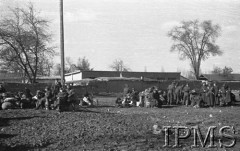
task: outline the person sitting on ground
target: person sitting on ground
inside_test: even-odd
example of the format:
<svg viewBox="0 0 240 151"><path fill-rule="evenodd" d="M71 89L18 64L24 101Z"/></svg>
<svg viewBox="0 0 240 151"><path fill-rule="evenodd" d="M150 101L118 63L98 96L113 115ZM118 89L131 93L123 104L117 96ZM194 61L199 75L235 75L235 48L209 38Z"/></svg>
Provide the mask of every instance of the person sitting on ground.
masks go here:
<svg viewBox="0 0 240 151"><path fill-rule="evenodd" d="M123 107L122 104L122 99L119 97L118 96L115 102L115 106L118 107Z"/></svg>
<svg viewBox="0 0 240 151"><path fill-rule="evenodd" d="M38 91L38 99L36 107L36 109L37 109L41 108L39 107L44 108L44 106L46 110L50 110L49 109L51 105L52 103L53 105L53 101L52 99L53 97L51 89L48 87L46 87L45 90L45 92L43 96L42 92Z"/></svg>
<svg viewBox="0 0 240 151"><path fill-rule="evenodd" d="M68 94L66 90L64 88L60 88L60 92L58 93L56 102L55 106L56 110L60 112L66 109L65 107L66 107L67 102L68 98Z"/></svg>
<svg viewBox="0 0 240 151"><path fill-rule="evenodd" d="M74 104L76 100L75 92L73 88L69 85L67 87L68 98L67 101L69 104L73 109L74 110L75 106L74 108L75 105Z"/></svg>
<svg viewBox="0 0 240 151"><path fill-rule="evenodd" d="M31 93L30 89L29 89L25 87L25 91L21 97L20 109L21 108L30 108L35 107L35 104L32 100L33 95Z"/></svg>
<svg viewBox="0 0 240 151"><path fill-rule="evenodd" d="M91 97L90 99L90 94L87 92L86 92L83 97L82 102L81 101L79 105L82 106L92 106L93 104Z"/></svg>
<svg viewBox="0 0 240 151"><path fill-rule="evenodd" d="M36 109L39 109L37 108L42 107L43 109L44 103L43 105L44 102L42 100L45 96L44 92L40 90L38 90L37 89L36 94L32 99L34 100L35 103L36 101Z"/></svg>
<svg viewBox="0 0 240 151"><path fill-rule="evenodd" d="M12 109L17 108L16 101L16 100L12 94L8 93L3 93L2 96L3 96L2 101L2 109L4 110L8 109Z"/></svg>
<svg viewBox="0 0 240 151"><path fill-rule="evenodd" d="M123 107L131 107L133 103L132 102L131 97L131 93L129 93L125 96L127 97L124 97L122 103Z"/></svg>

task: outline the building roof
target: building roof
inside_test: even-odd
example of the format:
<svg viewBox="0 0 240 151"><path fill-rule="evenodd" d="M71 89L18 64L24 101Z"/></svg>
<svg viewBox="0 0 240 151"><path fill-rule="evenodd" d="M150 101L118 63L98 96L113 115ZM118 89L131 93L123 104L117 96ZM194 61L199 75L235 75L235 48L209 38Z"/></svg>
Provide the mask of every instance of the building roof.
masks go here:
<svg viewBox="0 0 240 151"><path fill-rule="evenodd" d="M240 81L240 74L231 74L224 76L226 75L218 74L203 74L200 76L200 80L204 80L215 81Z"/></svg>
<svg viewBox="0 0 240 151"><path fill-rule="evenodd" d="M181 75L180 76L180 80L189 80L189 79Z"/></svg>

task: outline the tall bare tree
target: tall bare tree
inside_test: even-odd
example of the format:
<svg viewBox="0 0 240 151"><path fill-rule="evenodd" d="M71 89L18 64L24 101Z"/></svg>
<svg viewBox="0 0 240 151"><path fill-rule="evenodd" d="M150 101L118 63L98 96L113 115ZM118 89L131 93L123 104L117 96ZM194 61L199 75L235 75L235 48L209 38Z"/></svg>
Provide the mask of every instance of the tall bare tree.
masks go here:
<svg viewBox="0 0 240 151"><path fill-rule="evenodd" d="M174 43L171 48L171 51L178 51L180 55L180 59L184 60L185 59L189 59L190 61L191 66L194 72L194 74L197 79L199 78L200 70L201 63L212 55L212 56L221 55L222 53L218 45L215 44L217 37L219 37L220 33L220 27L221 26L212 24L212 21L208 20L208 21L199 22L198 20L193 20L195 21L182 21L180 26L175 26L172 30L168 32L168 36L174 41Z"/></svg>
<svg viewBox="0 0 240 151"><path fill-rule="evenodd" d="M78 70L87 71L91 71L94 69L90 67L90 64L87 58L85 56L82 58L78 58L77 64L76 65L76 69Z"/></svg>
<svg viewBox="0 0 240 151"><path fill-rule="evenodd" d="M132 70L124 64L123 60L119 59L116 59L110 66L110 67L112 70L121 72L124 71L126 72Z"/></svg>
<svg viewBox="0 0 240 151"><path fill-rule="evenodd" d="M49 22L47 20L40 17L39 12L38 13L30 2L25 9L20 7L14 8L10 8L9 14L4 18L0 20L0 60L5 64L2 66L9 66L13 67L17 66L17 68L21 70L30 82L35 83L36 81L36 77L38 76L40 68L39 66L55 55L55 51L54 51L53 47L49 47L49 43L51 40L51 34L48 33L48 26Z"/></svg>

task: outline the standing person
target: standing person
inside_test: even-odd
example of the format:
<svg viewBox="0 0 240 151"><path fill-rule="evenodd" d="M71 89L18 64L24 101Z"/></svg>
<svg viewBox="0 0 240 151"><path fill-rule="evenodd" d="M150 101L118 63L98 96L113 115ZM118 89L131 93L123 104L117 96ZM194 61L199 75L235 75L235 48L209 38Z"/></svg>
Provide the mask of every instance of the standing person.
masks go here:
<svg viewBox="0 0 240 151"><path fill-rule="evenodd" d="M180 104L181 98L181 96L182 86L177 84L177 85L175 89L175 96L176 98L175 97L176 104Z"/></svg>
<svg viewBox="0 0 240 151"><path fill-rule="evenodd" d="M45 90L45 109L48 110L49 110L50 105L52 102L53 97L52 90L51 91L50 87L46 87Z"/></svg>
<svg viewBox="0 0 240 151"><path fill-rule="evenodd" d="M210 82L209 85L208 90L208 94L209 106L212 107L213 107L215 103L215 99L214 101L215 97L214 92L214 88Z"/></svg>
<svg viewBox="0 0 240 151"><path fill-rule="evenodd" d="M129 92L130 94L130 90L127 84L125 84L125 86L123 90L123 97L126 97Z"/></svg>
<svg viewBox="0 0 240 151"><path fill-rule="evenodd" d="M216 83L217 82L214 82L213 87L214 91L214 95L215 99L214 106L219 105L219 96L218 98L219 94L218 96L219 89Z"/></svg>
<svg viewBox="0 0 240 151"><path fill-rule="evenodd" d="M175 83L173 82L168 86L167 90L168 90L167 96L168 100L168 105L172 105L173 101L173 97L174 87Z"/></svg>
<svg viewBox="0 0 240 151"><path fill-rule="evenodd" d="M155 88L153 92L153 97L156 101L157 103L157 107L160 108L162 107L162 102L161 104L160 96L157 89Z"/></svg>
<svg viewBox="0 0 240 151"><path fill-rule="evenodd" d="M230 87L227 87L226 92L225 106L226 105L230 105L232 102L231 95L231 91Z"/></svg>
<svg viewBox="0 0 240 151"><path fill-rule="evenodd" d="M183 89L184 97L183 99L184 105L188 106L189 104L189 96L190 88L188 84L188 82Z"/></svg>
<svg viewBox="0 0 240 151"><path fill-rule="evenodd" d="M56 81L52 88L53 92L52 91L53 95L53 98L56 99L58 94L60 90L61 87L62 89L62 86L60 82L58 81Z"/></svg>
<svg viewBox="0 0 240 151"><path fill-rule="evenodd" d="M226 100L226 93L228 86L224 83L221 88L221 92L222 96L220 104L220 106L223 106L225 104Z"/></svg>
<svg viewBox="0 0 240 151"><path fill-rule="evenodd" d="M204 82L202 83L201 92L201 96L204 103L205 104L207 104L207 86L206 82Z"/></svg>

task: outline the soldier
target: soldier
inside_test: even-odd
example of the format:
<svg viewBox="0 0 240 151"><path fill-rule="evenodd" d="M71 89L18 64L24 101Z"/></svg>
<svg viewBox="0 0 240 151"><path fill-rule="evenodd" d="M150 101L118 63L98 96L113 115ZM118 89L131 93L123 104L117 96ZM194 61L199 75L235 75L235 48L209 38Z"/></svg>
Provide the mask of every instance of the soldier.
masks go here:
<svg viewBox="0 0 240 151"><path fill-rule="evenodd" d="M223 106L225 104L226 100L226 92L228 88L228 86L224 83L221 88L221 96L222 98L221 99L220 106Z"/></svg>
<svg viewBox="0 0 240 151"><path fill-rule="evenodd" d="M55 100L56 99L61 87L63 86L61 84L58 80L57 82L56 80L55 85L53 85L52 89L53 93L52 91L53 95L53 99Z"/></svg>
<svg viewBox="0 0 240 151"><path fill-rule="evenodd" d="M211 83L209 83L208 92L207 91L208 95L209 105L211 107L213 107L215 103L213 102L215 102L214 98L215 100L214 89L214 88Z"/></svg>
<svg viewBox="0 0 240 151"><path fill-rule="evenodd" d="M35 107L35 102L32 101L32 98L33 96L30 90L31 89L29 89L25 87L25 93L23 93L23 95L21 97L20 107L23 108L28 108Z"/></svg>
<svg viewBox="0 0 240 151"><path fill-rule="evenodd" d="M182 86L183 88L182 84L181 86L177 84L175 89L175 93L173 94L175 94L175 98L176 104L179 104L181 100L181 96Z"/></svg>
<svg viewBox="0 0 240 151"><path fill-rule="evenodd" d="M175 82L171 82L173 83L169 85L167 89L168 89L167 97L168 99L168 105L172 105L173 101L173 95Z"/></svg>
<svg viewBox="0 0 240 151"><path fill-rule="evenodd" d="M188 84L188 82L183 89L184 97L183 99L184 105L188 106L189 104L189 96L190 88Z"/></svg>
<svg viewBox="0 0 240 151"><path fill-rule="evenodd" d="M213 85L214 90L214 94L215 98L214 106L219 105L219 100L218 95L219 89L215 81Z"/></svg>
<svg viewBox="0 0 240 151"><path fill-rule="evenodd" d="M130 90L127 84L125 84L125 86L123 90L123 97L127 97L126 96L130 91Z"/></svg>
<svg viewBox="0 0 240 151"><path fill-rule="evenodd" d="M69 85L67 87L68 98L67 101L69 104L71 108L72 106L72 110L76 109L75 108L75 105L74 104L76 100L75 92L73 88Z"/></svg>
<svg viewBox="0 0 240 151"><path fill-rule="evenodd" d="M53 95L51 89L48 87L46 87L45 90L44 97L40 98L42 97L39 98L36 106L36 109L38 109L41 107L42 109L44 105L45 107L46 108L44 109L49 110L50 104L52 103ZM38 94L42 96L44 95L40 94Z"/></svg>
<svg viewBox="0 0 240 151"><path fill-rule="evenodd" d="M160 96L157 89L155 88L153 92L153 97L156 101L157 103L157 107L160 108L162 107L162 102L161 104Z"/></svg>
<svg viewBox="0 0 240 151"><path fill-rule="evenodd" d="M207 86L206 82L204 82L202 83L201 92L201 96L204 103L205 105L207 102Z"/></svg>
<svg viewBox="0 0 240 151"><path fill-rule="evenodd" d="M230 105L232 103L231 94L231 90L229 86L226 90L226 98L225 103L226 105Z"/></svg>
<svg viewBox="0 0 240 151"><path fill-rule="evenodd" d="M61 88L60 87L60 91L57 96L56 106L55 106L57 111L62 112L63 111L66 104L68 98L68 94L65 89Z"/></svg>

